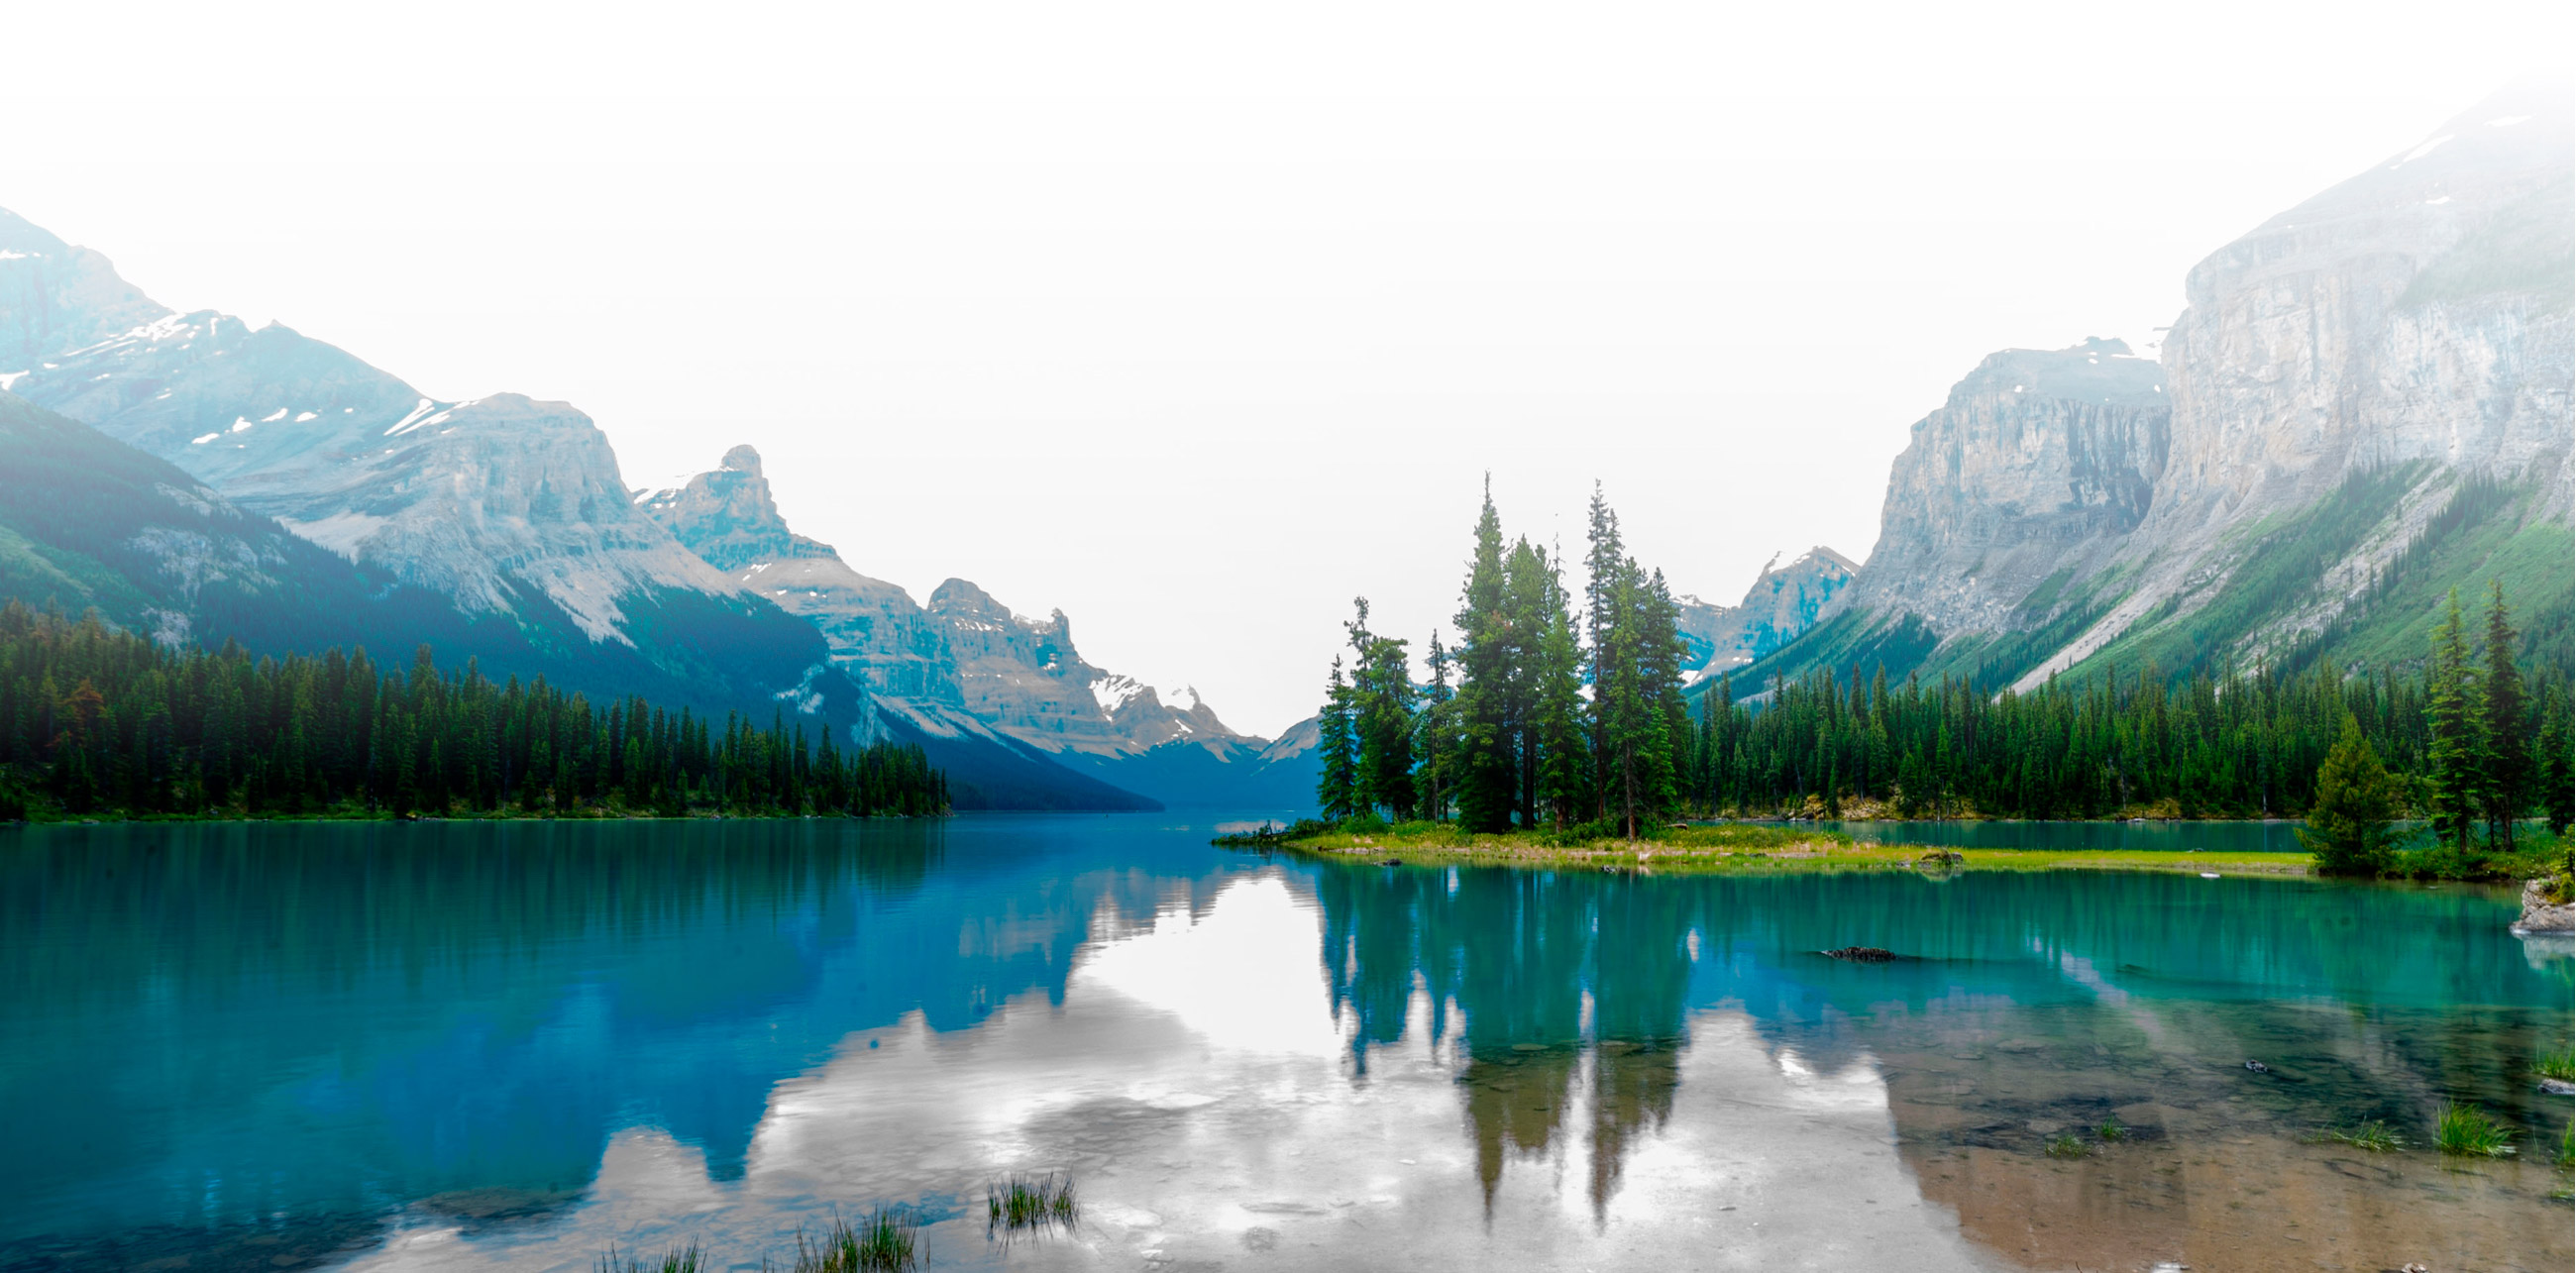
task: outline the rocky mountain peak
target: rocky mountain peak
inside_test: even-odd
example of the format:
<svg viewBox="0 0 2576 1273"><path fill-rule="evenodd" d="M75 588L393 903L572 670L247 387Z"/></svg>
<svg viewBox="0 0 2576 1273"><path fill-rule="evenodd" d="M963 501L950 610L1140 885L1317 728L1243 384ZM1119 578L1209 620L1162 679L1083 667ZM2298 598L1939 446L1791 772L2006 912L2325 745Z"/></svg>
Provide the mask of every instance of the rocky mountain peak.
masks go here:
<svg viewBox="0 0 2576 1273"><path fill-rule="evenodd" d="M47 360L165 317L171 312L119 277L105 255L71 245L7 209L0 209L0 390L9 390L20 376L36 371Z"/></svg>
<svg viewBox="0 0 2576 1273"><path fill-rule="evenodd" d="M829 545L792 533L778 510L755 448L740 444L727 451L717 469L695 475L677 487L640 493L634 498L638 508L671 531L681 543L719 569L734 572L754 564L788 559L837 556Z"/></svg>
<svg viewBox="0 0 2576 1273"><path fill-rule="evenodd" d="M1783 565L1776 552L1736 606L1713 605L1692 597L1681 598L1679 629L1692 650L1692 666L1686 671L1686 683L1695 684L1770 654L1820 622L1859 568L1839 552L1819 544Z"/></svg>

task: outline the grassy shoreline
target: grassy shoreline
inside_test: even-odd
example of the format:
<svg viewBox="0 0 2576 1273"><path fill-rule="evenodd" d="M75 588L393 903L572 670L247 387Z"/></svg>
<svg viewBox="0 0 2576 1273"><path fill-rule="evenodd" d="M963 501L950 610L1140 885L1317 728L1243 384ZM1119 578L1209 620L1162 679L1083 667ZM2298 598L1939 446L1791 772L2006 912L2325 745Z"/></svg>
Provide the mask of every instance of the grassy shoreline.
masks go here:
<svg viewBox="0 0 2576 1273"><path fill-rule="evenodd" d="M2312 856L2304 852L2229 852L2150 850L2041 850L1958 848L1865 843L1839 832L1776 824L1731 824L1669 828L1635 841L1617 838L1579 839L1539 831L1473 835L1448 824L1408 823L1381 830L1298 829L1287 832L1219 837L1217 843L1231 847L1284 851L1330 860L1362 860L1412 865L1465 864L1659 873L1771 873L1891 870L2159 870L2230 875L2306 876L2312 874Z"/></svg>

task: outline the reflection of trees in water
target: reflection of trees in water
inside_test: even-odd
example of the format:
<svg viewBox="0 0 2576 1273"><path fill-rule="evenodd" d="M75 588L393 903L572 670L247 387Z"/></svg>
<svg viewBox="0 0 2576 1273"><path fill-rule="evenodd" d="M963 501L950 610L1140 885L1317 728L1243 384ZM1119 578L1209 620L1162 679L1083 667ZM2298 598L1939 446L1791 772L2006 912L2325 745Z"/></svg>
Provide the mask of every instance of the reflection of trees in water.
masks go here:
<svg viewBox="0 0 2576 1273"><path fill-rule="evenodd" d="M1643 1130L1661 1125L1673 1105L1690 983L1688 894L1631 877L1505 871L1327 870L1316 881L1324 917L1324 961L1336 1011L1351 1015L1354 1068L1365 1074L1370 1048L1400 1041L1417 986L1431 1001L1433 1041L1447 1037L1452 1006L1464 1016L1460 1086L1488 1207L1508 1157L1544 1154L1566 1123L1578 1098L1577 1080L1588 1073L1593 1201L1598 1212L1615 1192L1625 1157Z"/></svg>
<svg viewBox="0 0 2576 1273"><path fill-rule="evenodd" d="M2566 1020L2568 961L2531 961L2503 931L2496 902L2469 894L2278 881L2205 881L2192 876L1974 873L1941 884L1908 875L1675 878L1569 872L1328 866L1314 876L1324 920L1323 959L1336 1011L1348 1014L1353 1069L1365 1074L1372 1050L1402 1040L1413 993L1427 993L1434 1046L1452 1038L1452 1009L1463 1015L1459 1083L1489 1205L1508 1158L1545 1153L1587 1100L1595 1209L1617 1191L1622 1163L1672 1110L1691 1010L1723 1003L1741 1007L1757 1036L1830 1073L1871 1055L1939 1054L2017 1039L2085 1067L2106 1052L2137 1072L2079 1093L2024 1077L1975 1099L2013 1127L2141 1097L2165 1073L2242 1073L2243 1057L2260 1054L2352 1076L2333 1084L2279 1085L2284 1103L2327 1089L2423 1092L2461 1083L2520 1113L2530 1101L2528 1044L2498 1042L2546 1032L2489 1027L2466 1002L2536 1005L2504 1016ZM1887 964L1844 964L1816 952L1857 943L1919 956ZM2311 1056L2324 1002L2353 1005ZM2366 1098L2342 1115L2316 1104L2298 1116L2324 1124L2376 1111ZM1920 1130L1938 1140L1958 1130L1947 1117ZM1898 1101L1899 1129L1928 1107Z"/></svg>
<svg viewBox="0 0 2576 1273"><path fill-rule="evenodd" d="M711 1175L735 1179L778 1083L830 1059L852 1033L890 1026L917 1011L932 1031L967 1030L1014 996L1035 991L1060 1004L1076 953L1105 915L1136 921L1173 906L1198 912L1229 877L1109 868L1083 832L833 821L106 827L0 835L0 927L12 940L0 970L0 1024L16 1038L0 1095L18 1143L46 1150L0 1161L0 1197L71 1200L104 1224L345 1210L461 1187L581 1188L610 1132L640 1120L704 1150ZM135 1163L170 1164L154 1181L137 1181Z"/></svg>

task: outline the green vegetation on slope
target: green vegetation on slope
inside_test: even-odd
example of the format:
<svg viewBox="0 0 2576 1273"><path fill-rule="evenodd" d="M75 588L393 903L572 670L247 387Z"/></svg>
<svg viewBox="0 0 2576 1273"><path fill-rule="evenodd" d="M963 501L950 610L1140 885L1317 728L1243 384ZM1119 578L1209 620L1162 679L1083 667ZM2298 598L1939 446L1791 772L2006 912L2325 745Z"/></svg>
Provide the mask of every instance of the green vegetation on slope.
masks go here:
<svg viewBox="0 0 2576 1273"><path fill-rule="evenodd" d="M2472 659L2464 646L2444 654L2449 677L2438 685L2407 676L2265 669L2229 682L2199 670L2178 688L2153 664L2132 673L2053 679L2030 693L1993 693L1965 680L1842 680L1825 671L1771 685L1765 704L1733 703L1730 678L1706 699L1686 759L1685 797L1696 809L1743 814L1840 814L1847 802L1870 801L1897 815L2081 818L2134 814L2175 817L2298 816L2317 801L2319 767L2348 725L2396 775L2396 811L2439 814L2455 848L2465 846L2467 822L2482 822L2508 840L2511 821L2540 807L2561 827L2568 813L2558 791L2576 780L2569 730L2553 726L2574 712L2566 670L2545 668L2522 690L2513 657ZM2520 642L2500 610L2470 644L2513 650ZM2436 720L2436 698L2454 710Z"/></svg>
<svg viewBox="0 0 2576 1273"><path fill-rule="evenodd" d="M217 653L171 651L99 621L37 613L14 601L0 609L0 817L260 817L440 815L584 816L622 813L780 815L932 814L947 809L946 781L918 748L882 743L851 753L776 721L764 730L732 715L723 722L626 698L601 709L543 682L494 684L470 661L462 672L440 673L424 645L407 673L379 668L362 649L256 661L234 644Z"/></svg>

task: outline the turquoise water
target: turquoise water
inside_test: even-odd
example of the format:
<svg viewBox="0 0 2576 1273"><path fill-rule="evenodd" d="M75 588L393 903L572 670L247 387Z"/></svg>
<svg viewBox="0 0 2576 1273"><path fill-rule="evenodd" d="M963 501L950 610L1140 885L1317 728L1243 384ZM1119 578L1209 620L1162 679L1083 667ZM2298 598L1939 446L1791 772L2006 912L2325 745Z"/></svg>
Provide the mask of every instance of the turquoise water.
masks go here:
<svg viewBox="0 0 2576 1273"><path fill-rule="evenodd" d="M2095 873L1683 877L1348 865L1210 849L1208 824L1143 816L971 817L936 823L83 827L0 831L0 1186L0 1268L83 1268L190 1257L189 1268L589 1268L603 1249L703 1242L725 1268L788 1252L795 1229L887 1204L916 1207L929 1265L1095 1267L1561 1264L1874 1268L2122 1267L2163 1257L2231 1267L2568 1265L2569 1224L2548 1159L2569 1112L2530 1081L2535 1053L2568 1044L2575 980L2566 948L2512 938L2499 891ZM2421 1134L2442 1099L2472 1100L2521 1131L2522 1157L2452 1172L2428 1152L2372 1157L2310 1138L2374 1117ZM1043 1169L1073 1172L1086 1208L1075 1233L1004 1245L979 1216L986 1181ZM1908 958L1851 965L1814 952L1860 943ZM2049 1142L2078 1132L2084 1158L2048 1158Z"/></svg>

